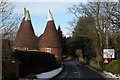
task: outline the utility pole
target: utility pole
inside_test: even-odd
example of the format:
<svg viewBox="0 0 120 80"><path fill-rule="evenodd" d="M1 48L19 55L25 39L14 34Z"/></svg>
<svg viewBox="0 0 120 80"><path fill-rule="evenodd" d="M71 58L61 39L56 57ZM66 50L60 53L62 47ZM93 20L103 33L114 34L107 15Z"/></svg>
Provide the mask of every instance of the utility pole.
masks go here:
<svg viewBox="0 0 120 80"><path fill-rule="evenodd" d="M108 14L107 16L108 12L108 1L106 4L106 47L108 50ZM106 64L105 65L106 67Z"/></svg>
<svg viewBox="0 0 120 80"><path fill-rule="evenodd" d="M108 11L107 7L108 9L108 3L106 3L106 46L108 50L108 16L107 15Z"/></svg>

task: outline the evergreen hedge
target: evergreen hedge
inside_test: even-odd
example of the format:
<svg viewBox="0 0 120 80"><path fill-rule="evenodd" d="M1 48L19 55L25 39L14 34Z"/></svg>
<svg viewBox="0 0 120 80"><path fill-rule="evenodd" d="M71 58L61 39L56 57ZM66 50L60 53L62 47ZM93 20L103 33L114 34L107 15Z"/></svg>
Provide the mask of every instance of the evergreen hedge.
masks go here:
<svg viewBox="0 0 120 80"><path fill-rule="evenodd" d="M119 63L120 65L120 60L114 60L110 62L105 68L105 70L114 74L119 74L120 72L120 68L119 70L120 66Z"/></svg>
<svg viewBox="0 0 120 80"><path fill-rule="evenodd" d="M30 74L41 74L39 73L50 71L57 68L61 66L61 64L59 64L59 63L56 59L54 55L49 53L37 51L25 51L15 50L13 54L12 53L12 58L16 60L19 60L20 62L20 77L25 77Z"/></svg>
<svg viewBox="0 0 120 80"><path fill-rule="evenodd" d="M18 79L15 73L13 72L9 72L11 71L5 72L3 70L2 75L2 80L18 80Z"/></svg>
<svg viewBox="0 0 120 80"><path fill-rule="evenodd" d="M54 55L49 53L36 51L25 51L15 50L13 54L12 53L12 58L19 60L21 64L32 65L43 64L47 63L45 64L55 65L56 63L56 59Z"/></svg>

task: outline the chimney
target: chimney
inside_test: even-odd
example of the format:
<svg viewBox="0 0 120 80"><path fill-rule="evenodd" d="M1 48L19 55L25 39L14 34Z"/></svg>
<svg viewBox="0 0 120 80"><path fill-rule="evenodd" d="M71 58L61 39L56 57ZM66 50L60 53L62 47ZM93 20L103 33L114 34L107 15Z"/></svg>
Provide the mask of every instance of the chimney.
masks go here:
<svg viewBox="0 0 120 80"><path fill-rule="evenodd" d="M29 10L26 11L25 22L27 20L31 20L29 12Z"/></svg>
<svg viewBox="0 0 120 80"><path fill-rule="evenodd" d="M49 9L48 11L48 19L46 20L51 21L53 21L53 18L51 13Z"/></svg>
<svg viewBox="0 0 120 80"><path fill-rule="evenodd" d="M26 8L24 8L23 11L23 18L27 17L26 16Z"/></svg>

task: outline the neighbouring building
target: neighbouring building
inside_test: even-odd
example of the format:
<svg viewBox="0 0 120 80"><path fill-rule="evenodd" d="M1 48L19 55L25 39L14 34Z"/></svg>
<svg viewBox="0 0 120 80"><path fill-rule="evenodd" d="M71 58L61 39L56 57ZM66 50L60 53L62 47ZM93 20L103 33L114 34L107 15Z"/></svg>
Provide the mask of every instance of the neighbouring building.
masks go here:
<svg viewBox="0 0 120 80"><path fill-rule="evenodd" d="M58 35L57 32L55 25L54 20L50 11L49 9L48 12L48 20L47 18L48 21L44 32L40 38L39 40L38 47L39 45L39 50L42 52L48 52L54 54L57 59L60 59L61 57L62 52L62 48L60 40Z"/></svg>
<svg viewBox="0 0 120 80"><path fill-rule="evenodd" d="M14 49L25 50L38 50L42 52L47 52L55 55L55 57L59 60L61 60L62 48L60 40L58 35L57 32L55 25L54 20L50 11L49 9L48 12L48 17L47 21L48 21L45 29L43 34L38 37L35 35L34 30L32 26L31 20L30 17L29 11L24 8L23 17L20 27L17 33L16 38L14 42Z"/></svg>
<svg viewBox="0 0 120 80"><path fill-rule="evenodd" d="M34 50L38 49L38 46L36 46L38 43L38 39L34 32L34 31L31 21L30 15L28 10L26 11L25 7L24 10L23 18L18 31L14 42L14 47L15 49L19 49L22 50L20 49L25 50Z"/></svg>

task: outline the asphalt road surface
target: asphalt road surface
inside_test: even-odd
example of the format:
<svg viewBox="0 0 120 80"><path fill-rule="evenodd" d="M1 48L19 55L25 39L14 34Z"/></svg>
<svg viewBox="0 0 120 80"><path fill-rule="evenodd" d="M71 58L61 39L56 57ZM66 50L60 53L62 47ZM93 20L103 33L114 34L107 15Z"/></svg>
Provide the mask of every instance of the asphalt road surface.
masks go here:
<svg viewBox="0 0 120 80"><path fill-rule="evenodd" d="M55 80L104 80L102 76L96 72L90 69L82 64L80 64L77 60L73 59L75 60L64 61L64 68L62 72L57 76L53 79Z"/></svg>

